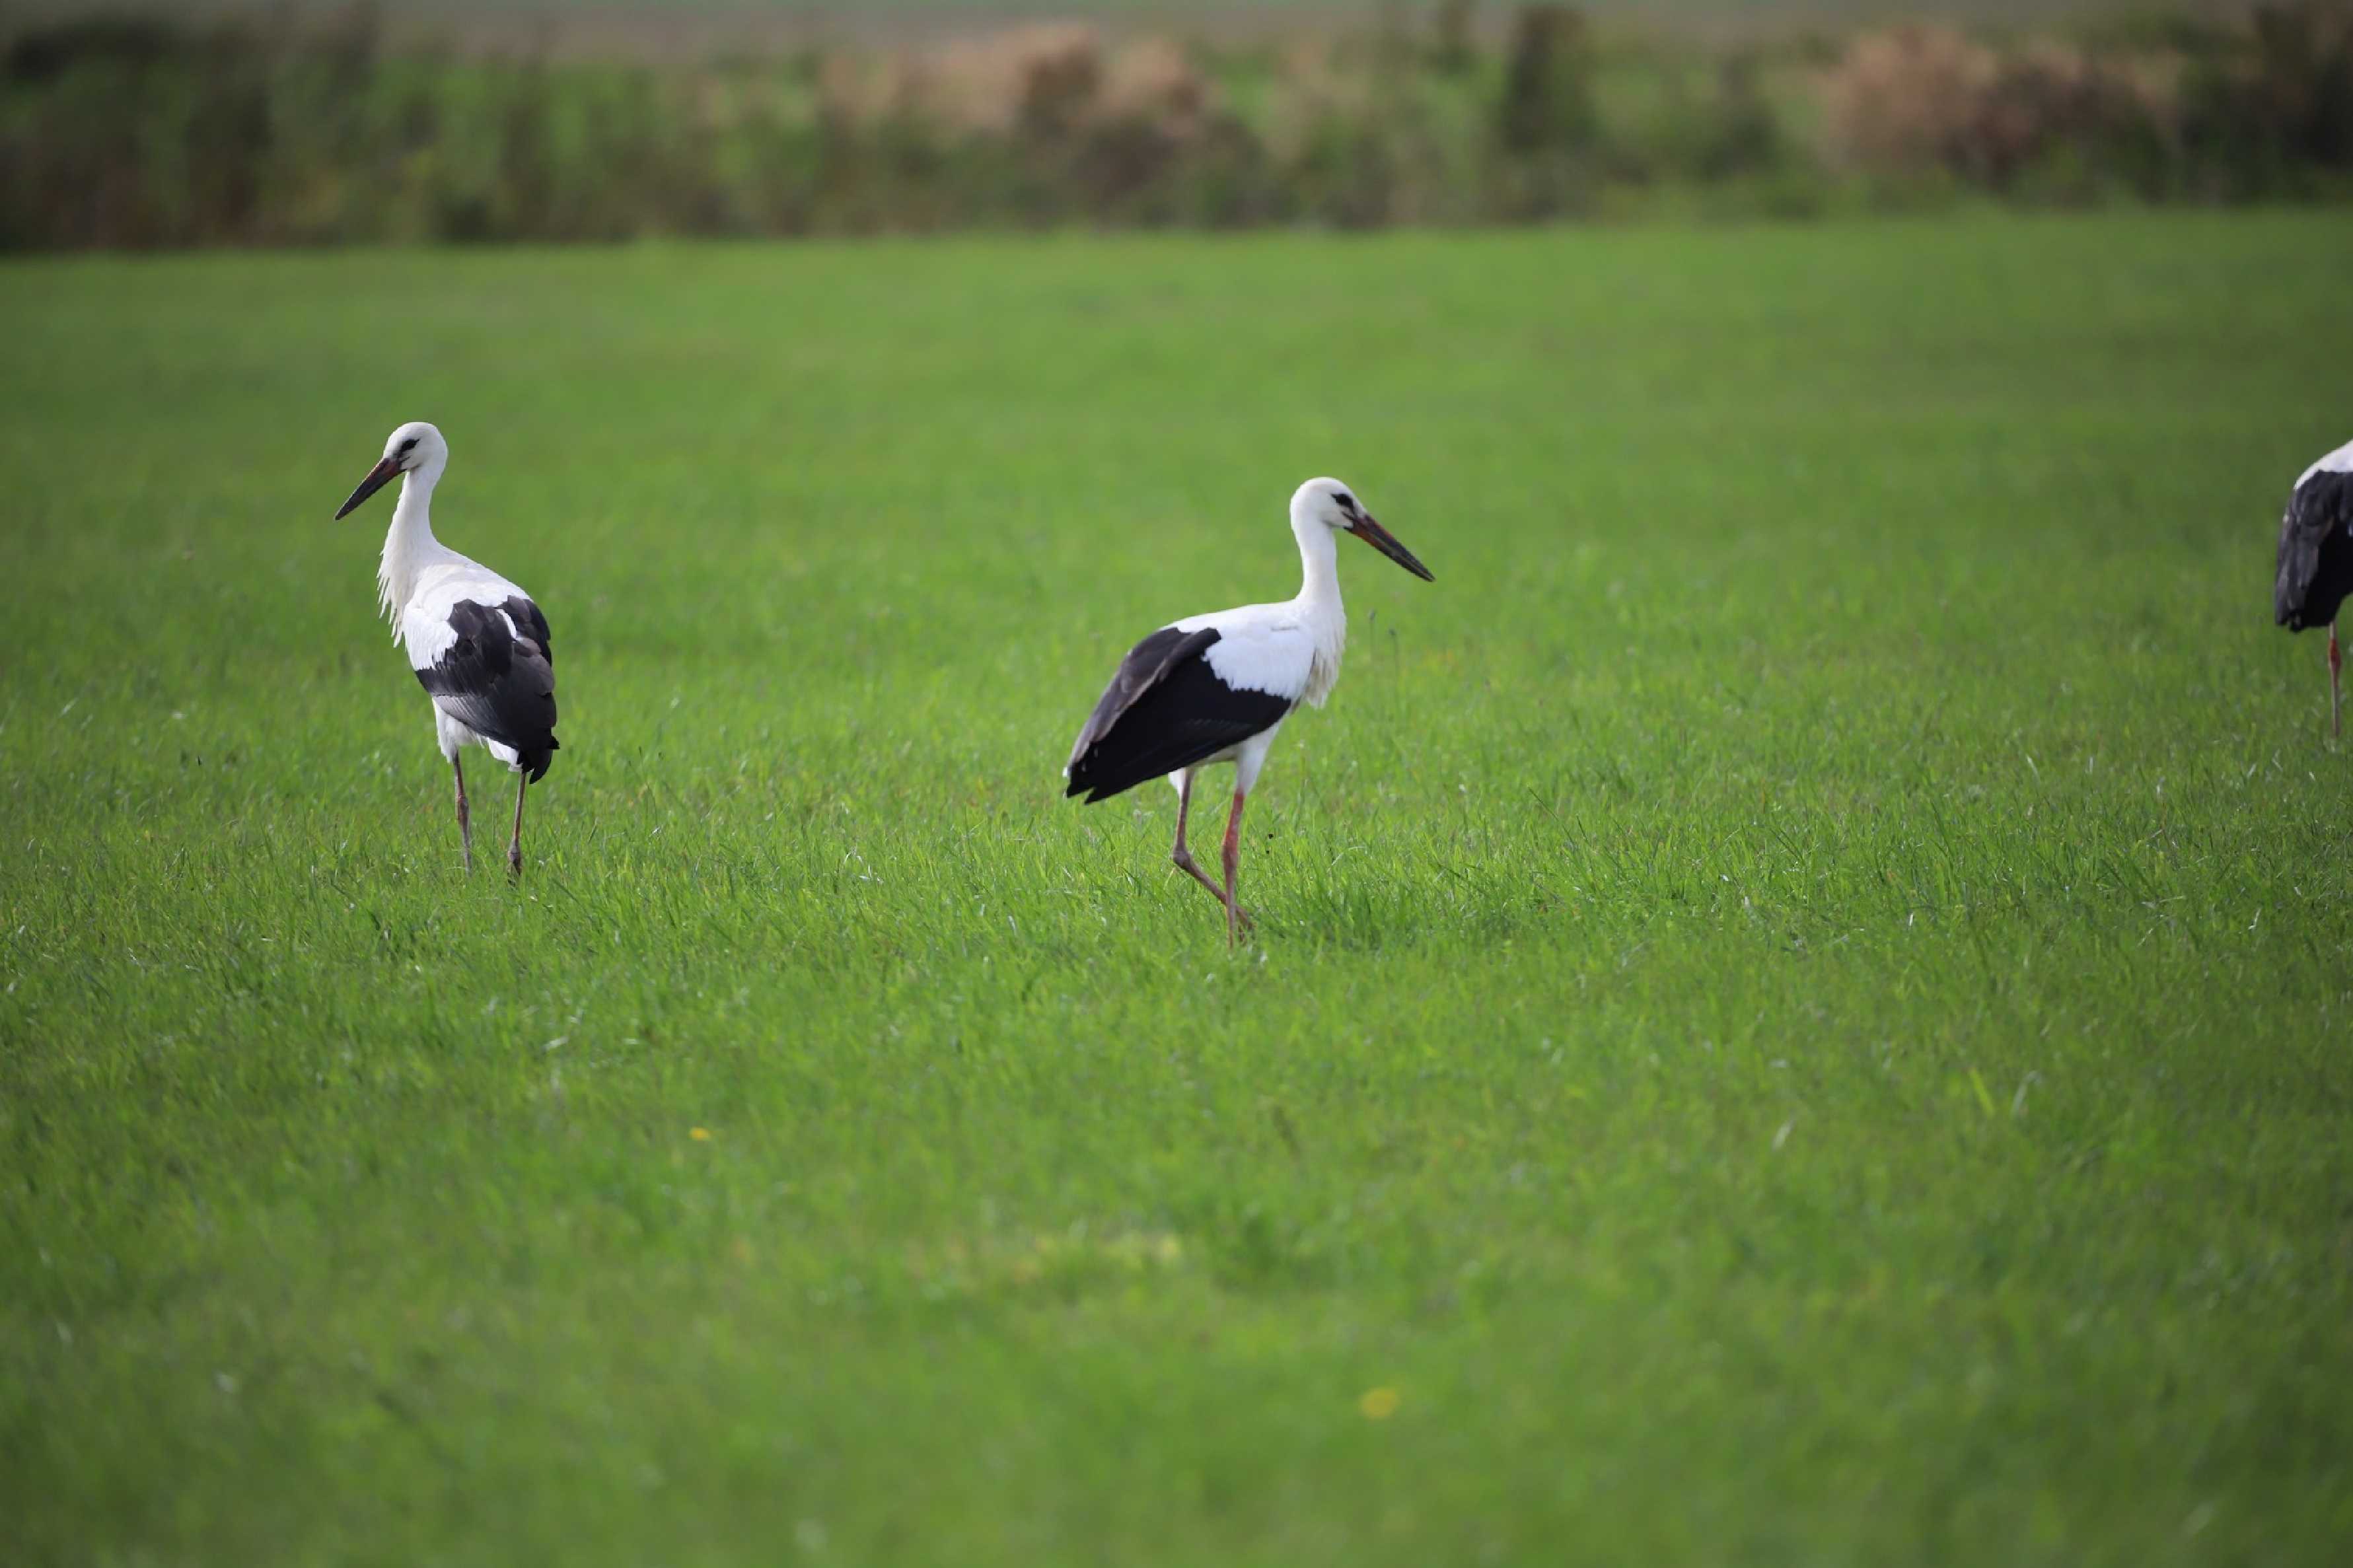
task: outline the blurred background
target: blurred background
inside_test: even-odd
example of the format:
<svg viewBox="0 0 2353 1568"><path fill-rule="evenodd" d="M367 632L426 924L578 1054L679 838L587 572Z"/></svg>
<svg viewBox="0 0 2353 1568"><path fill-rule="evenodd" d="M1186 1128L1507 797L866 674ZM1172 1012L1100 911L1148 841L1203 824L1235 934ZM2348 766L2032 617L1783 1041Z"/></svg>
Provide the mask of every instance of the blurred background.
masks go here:
<svg viewBox="0 0 2353 1568"><path fill-rule="evenodd" d="M2353 189L2353 6L2346 0L2071 5L1979 0L1907 7L1852 0L1600 0L1583 5L1478 0L1193 6L1170 0L1072 0L1045 8L986 0L887 0L861 5L706 0L259 5L53 0L0 6L0 247L15 249L926 233L965 229L1458 226L1680 215L1786 217L1991 203L2029 206L2343 201Z"/></svg>

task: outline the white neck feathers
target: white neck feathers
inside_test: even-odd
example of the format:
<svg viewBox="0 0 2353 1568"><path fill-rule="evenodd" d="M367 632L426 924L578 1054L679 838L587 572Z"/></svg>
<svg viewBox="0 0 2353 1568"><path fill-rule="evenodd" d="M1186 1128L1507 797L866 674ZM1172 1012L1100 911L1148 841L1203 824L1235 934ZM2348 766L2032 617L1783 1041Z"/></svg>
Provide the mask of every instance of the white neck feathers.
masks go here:
<svg viewBox="0 0 2353 1568"><path fill-rule="evenodd" d="M1295 603L1303 623L1314 640L1303 700L1314 706L1322 706L1336 681L1345 641L1345 616L1337 579L1336 538L1333 528L1294 508L1292 522L1302 560L1303 585Z"/></svg>
<svg viewBox="0 0 2353 1568"><path fill-rule="evenodd" d="M388 529L377 574L380 611L394 622L396 642L399 639L399 614L413 595L424 570L450 555L433 536L429 518L430 497L440 474L440 463L431 462L404 475L400 492Z"/></svg>

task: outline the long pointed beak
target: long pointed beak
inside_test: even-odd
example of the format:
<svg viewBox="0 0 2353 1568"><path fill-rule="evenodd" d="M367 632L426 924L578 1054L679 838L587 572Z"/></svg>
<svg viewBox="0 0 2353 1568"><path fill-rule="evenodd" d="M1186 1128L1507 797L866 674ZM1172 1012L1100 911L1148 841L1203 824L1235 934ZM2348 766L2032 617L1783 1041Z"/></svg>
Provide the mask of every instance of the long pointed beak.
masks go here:
<svg viewBox="0 0 2353 1568"><path fill-rule="evenodd" d="M336 520L341 521L363 503L400 471L393 457L385 457L372 468L334 514Z"/></svg>
<svg viewBox="0 0 2353 1568"><path fill-rule="evenodd" d="M1405 545L1385 529L1368 513L1361 513L1349 531L1364 540L1386 556L1411 574L1424 581L1434 582L1434 575Z"/></svg>

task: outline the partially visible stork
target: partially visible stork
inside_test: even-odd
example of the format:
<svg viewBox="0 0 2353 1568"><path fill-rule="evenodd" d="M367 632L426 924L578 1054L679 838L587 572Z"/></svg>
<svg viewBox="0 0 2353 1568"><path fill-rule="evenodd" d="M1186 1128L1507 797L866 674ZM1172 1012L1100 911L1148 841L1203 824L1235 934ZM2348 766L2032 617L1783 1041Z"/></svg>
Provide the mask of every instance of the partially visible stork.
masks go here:
<svg viewBox="0 0 2353 1568"><path fill-rule="evenodd" d="M2327 656L2331 679L2332 733L2341 736L2341 655L2335 625L2341 603L2353 592L2353 442L2319 459L2299 478L2284 515L2278 545L2274 598L2275 620L2294 632L2326 623L2329 630Z"/></svg>
<svg viewBox="0 0 2353 1568"><path fill-rule="evenodd" d="M1246 802L1280 727L1300 701L1321 707L1337 679L1346 625L1336 576L1336 534L1353 532L1419 578L1434 582L1431 573L1374 519L1345 484L1322 477L1303 484L1292 498L1289 515L1303 563L1303 588L1296 598L1187 617L1153 633L1131 649L1078 737L1066 767L1067 795L1099 802L1156 776L1169 775L1180 799L1172 862L1221 900L1226 911L1229 947L1248 916L1235 900L1240 826ZM1190 855L1186 838L1191 789L1201 768L1229 760L1236 765L1235 786L1222 848L1223 888L1211 881Z"/></svg>
<svg viewBox="0 0 2353 1568"><path fill-rule="evenodd" d="M549 626L524 590L478 563L438 543L427 516L432 492L448 462L447 442L432 424L412 421L393 431L378 461L334 515L342 520L397 475L402 481L376 575L381 610L393 621L395 641L405 645L412 669L434 703L438 746L454 771L456 811L466 869L472 870L469 805L459 752L467 743L479 743L519 775L508 861L512 875L521 878L520 831L526 789L544 775L558 747Z"/></svg>

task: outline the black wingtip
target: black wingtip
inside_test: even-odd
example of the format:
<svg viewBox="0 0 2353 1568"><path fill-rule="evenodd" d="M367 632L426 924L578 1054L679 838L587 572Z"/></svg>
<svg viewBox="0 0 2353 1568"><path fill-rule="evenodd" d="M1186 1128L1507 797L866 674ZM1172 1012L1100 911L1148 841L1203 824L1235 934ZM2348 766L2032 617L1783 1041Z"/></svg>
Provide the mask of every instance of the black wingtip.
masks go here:
<svg viewBox="0 0 2353 1568"><path fill-rule="evenodd" d="M1082 804L1092 805L1112 796L1126 786L1112 787L1087 769L1078 768L1068 772L1064 798L1082 798Z"/></svg>

